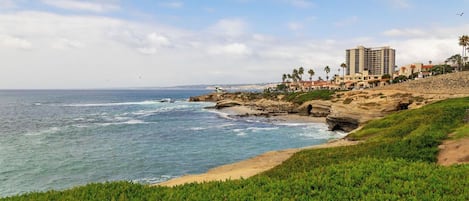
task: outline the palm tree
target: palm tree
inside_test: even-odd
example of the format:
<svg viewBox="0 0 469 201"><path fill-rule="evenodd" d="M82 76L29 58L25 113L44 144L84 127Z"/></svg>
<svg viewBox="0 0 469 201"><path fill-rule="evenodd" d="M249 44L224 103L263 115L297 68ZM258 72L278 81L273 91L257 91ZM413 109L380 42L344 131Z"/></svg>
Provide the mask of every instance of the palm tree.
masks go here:
<svg viewBox="0 0 469 201"><path fill-rule="evenodd" d="M290 81L292 79L292 75L291 74L287 74L288 81Z"/></svg>
<svg viewBox="0 0 469 201"><path fill-rule="evenodd" d="M312 77L313 77L315 73L313 69L309 69L311 70L308 70L308 74L310 75L309 79L311 80L309 81L312 81Z"/></svg>
<svg viewBox="0 0 469 201"><path fill-rule="evenodd" d="M297 69L293 69L292 76L293 81L296 82L297 82L298 78L299 78L298 71Z"/></svg>
<svg viewBox="0 0 469 201"><path fill-rule="evenodd" d="M463 35L459 37L459 45L463 47L461 56L463 58L465 58L466 52L466 47L469 46L469 36L467 35ZM463 64L464 66L465 64L465 60ZM461 70L460 68L459 70Z"/></svg>
<svg viewBox="0 0 469 201"><path fill-rule="evenodd" d="M343 70L343 82L345 85L345 68L348 66L344 63L343 62L340 66Z"/></svg>
<svg viewBox="0 0 469 201"><path fill-rule="evenodd" d="M299 67L298 73L300 77L299 80L302 81L302 76L304 73L304 68L303 67Z"/></svg>
<svg viewBox="0 0 469 201"><path fill-rule="evenodd" d="M288 75L284 74L282 76L282 82L284 83L287 78L287 76Z"/></svg>
<svg viewBox="0 0 469 201"><path fill-rule="evenodd" d="M329 66L326 66L324 69L324 70L326 73L326 79L328 82L329 77L328 74L330 73L330 69Z"/></svg>

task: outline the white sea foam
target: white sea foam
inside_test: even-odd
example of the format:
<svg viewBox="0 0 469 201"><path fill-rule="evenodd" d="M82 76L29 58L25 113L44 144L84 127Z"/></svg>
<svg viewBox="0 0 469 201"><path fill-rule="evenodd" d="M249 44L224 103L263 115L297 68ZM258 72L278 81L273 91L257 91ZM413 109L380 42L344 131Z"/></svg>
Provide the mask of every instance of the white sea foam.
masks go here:
<svg viewBox="0 0 469 201"><path fill-rule="evenodd" d="M162 103L161 100L145 100L147 101L133 102L121 102L103 103L92 103L74 104L69 104L63 106L74 107L103 107L116 106L135 105L150 105Z"/></svg>
<svg viewBox="0 0 469 201"><path fill-rule="evenodd" d="M218 116L222 118L231 120L235 120L235 118L231 117L232 114L230 113L222 112L218 110L206 110L212 113L214 113L218 115Z"/></svg>
<svg viewBox="0 0 469 201"><path fill-rule="evenodd" d="M192 127L188 129L190 130L197 131L209 129L206 127Z"/></svg>
<svg viewBox="0 0 469 201"><path fill-rule="evenodd" d="M274 125L285 126L294 127L298 127L311 126L318 125L318 123L294 123L296 122L286 123L282 122L282 123L273 122Z"/></svg>
<svg viewBox="0 0 469 201"><path fill-rule="evenodd" d="M136 115L144 117L146 116L150 116L158 113L165 112L173 111L178 110L189 108L191 107L188 105L174 105L176 106L163 107L155 109L147 110L141 110L134 112L130 113L133 115Z"/></svg>
<svg viewBox="0 0 469 201"><path fill-rule="evenodd" d="M202 130L206 130L215 128L220 129L218 128L223 128L235 125L236 124L230 123L223 123L225 124L214 125L203 127L192 127L188 129L190 130L197 131Z"/></svg>
<svg viewBox="0 0 469 201"><path fill-rule="evenodd" d="M278 127L250 127L246 129L254 132L261 131L266 131L277 130L280 128Z"/></svg>
<svg viewBox="0 0 469 201"><path fill-rule="evenodd" d="M24 135L27 136L37 136L45 134L52 134L57 132L61 130L61 128L57 127L53 127L46 129L37 131L33 131L25 133Z"/></svg>
<svg viewBox="0 0 469 201"><path fill-rule="evenodd" d="M120 125L128 125L145 124L149 124L149 122L145 122L141 120L133 119L123 122L118 122L102 123L98 123L97 125L103 126Z"/></svg>
<svg viewBox="0 0 469 201"><path fill-rule="evenodd" d="M246 132L240 132L235 135L239 136L246 136L247 135Z"/></svg>
<svg viewBox="0 0 469 201"><path fill-rule="evenodd" d="M163 175L159 177L156 177L143 178L132 180L132 182L147 184L154 184L164 182L177 177L168 175Z"/></svg>

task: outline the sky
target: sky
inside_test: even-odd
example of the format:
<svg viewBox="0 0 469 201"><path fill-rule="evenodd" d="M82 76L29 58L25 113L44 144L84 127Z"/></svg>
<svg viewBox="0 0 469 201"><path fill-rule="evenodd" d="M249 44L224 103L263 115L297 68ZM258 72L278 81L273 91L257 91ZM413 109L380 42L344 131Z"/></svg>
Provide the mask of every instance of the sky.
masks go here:
<svg viewBox="0 0 469 201"><path fill-rule="evenodd" d="M454 54L461 54L462 49L458 44L458 37L469 32L469 0L358 0L354 1L336 0L93 0L0 0L0 89L83 89L106 88L160 87L202 84L238 84L280 82L283 73L291 73L294 68L303 67L307 70L312 69L316 72L315 79L319 76L325 77L324 66L330 66L332 74L336 74L339 67L345 60L345 50L362 45L368 47L390 46L396 50L396 64L400 66L412 63L439 63ZM467 11L462 16L457 14Z"/></svg>

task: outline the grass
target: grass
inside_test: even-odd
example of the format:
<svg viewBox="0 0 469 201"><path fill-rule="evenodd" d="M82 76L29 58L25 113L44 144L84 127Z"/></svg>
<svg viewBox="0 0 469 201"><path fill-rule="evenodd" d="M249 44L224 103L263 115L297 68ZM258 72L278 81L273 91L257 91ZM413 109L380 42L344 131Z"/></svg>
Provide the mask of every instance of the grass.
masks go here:
<svg viewBox="0 0 469 201"><path fill-rule="evenodd" d="M467 133L468 126L462 121L469 106L469 98L458 98L434 103L415 110L401 111L370 123L358 132L354 133L349 137L366 141L358 145L323 149L304 150L295 154L281 165L248 179L222 182L211 182L200 184L187 184L172 188L162 187L153 187L125 182L118 182L91 184L62 191L51 191L39 193L33 193L1 199L2 200L108 200L469 200L469 165L457 165L448 167L438 166L435 162L438 151L437 146L453 132Z"/></svg>
<svg viewBox="0 0 469 201"><path fill-rule="evenodd" d="M469 138L469 124L465 124L465 125L455 130L455 132L451 135L451 139L455 140L465 138Z"/></svg>
<svg viewBox="0 0 469 201"><path fill-rule="evenodd" d="M313 90L315 91L307 92L298 92L292 93L285 97L285 100L291 102L295 103L300 105L307 101L314 100L330 100L335 93L335 91L331 90Z"/></svg>

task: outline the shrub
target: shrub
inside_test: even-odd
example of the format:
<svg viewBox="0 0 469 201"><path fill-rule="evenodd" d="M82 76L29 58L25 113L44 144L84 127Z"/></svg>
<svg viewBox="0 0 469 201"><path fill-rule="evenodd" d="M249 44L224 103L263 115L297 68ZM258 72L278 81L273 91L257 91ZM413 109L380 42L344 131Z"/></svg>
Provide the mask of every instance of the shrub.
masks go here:
<svg viewBox="0 0 469 201"><path fill-rule="evenodd" d="M346 98L343 102L343 104L349 104L354 100L351 98Z"/></svg>

